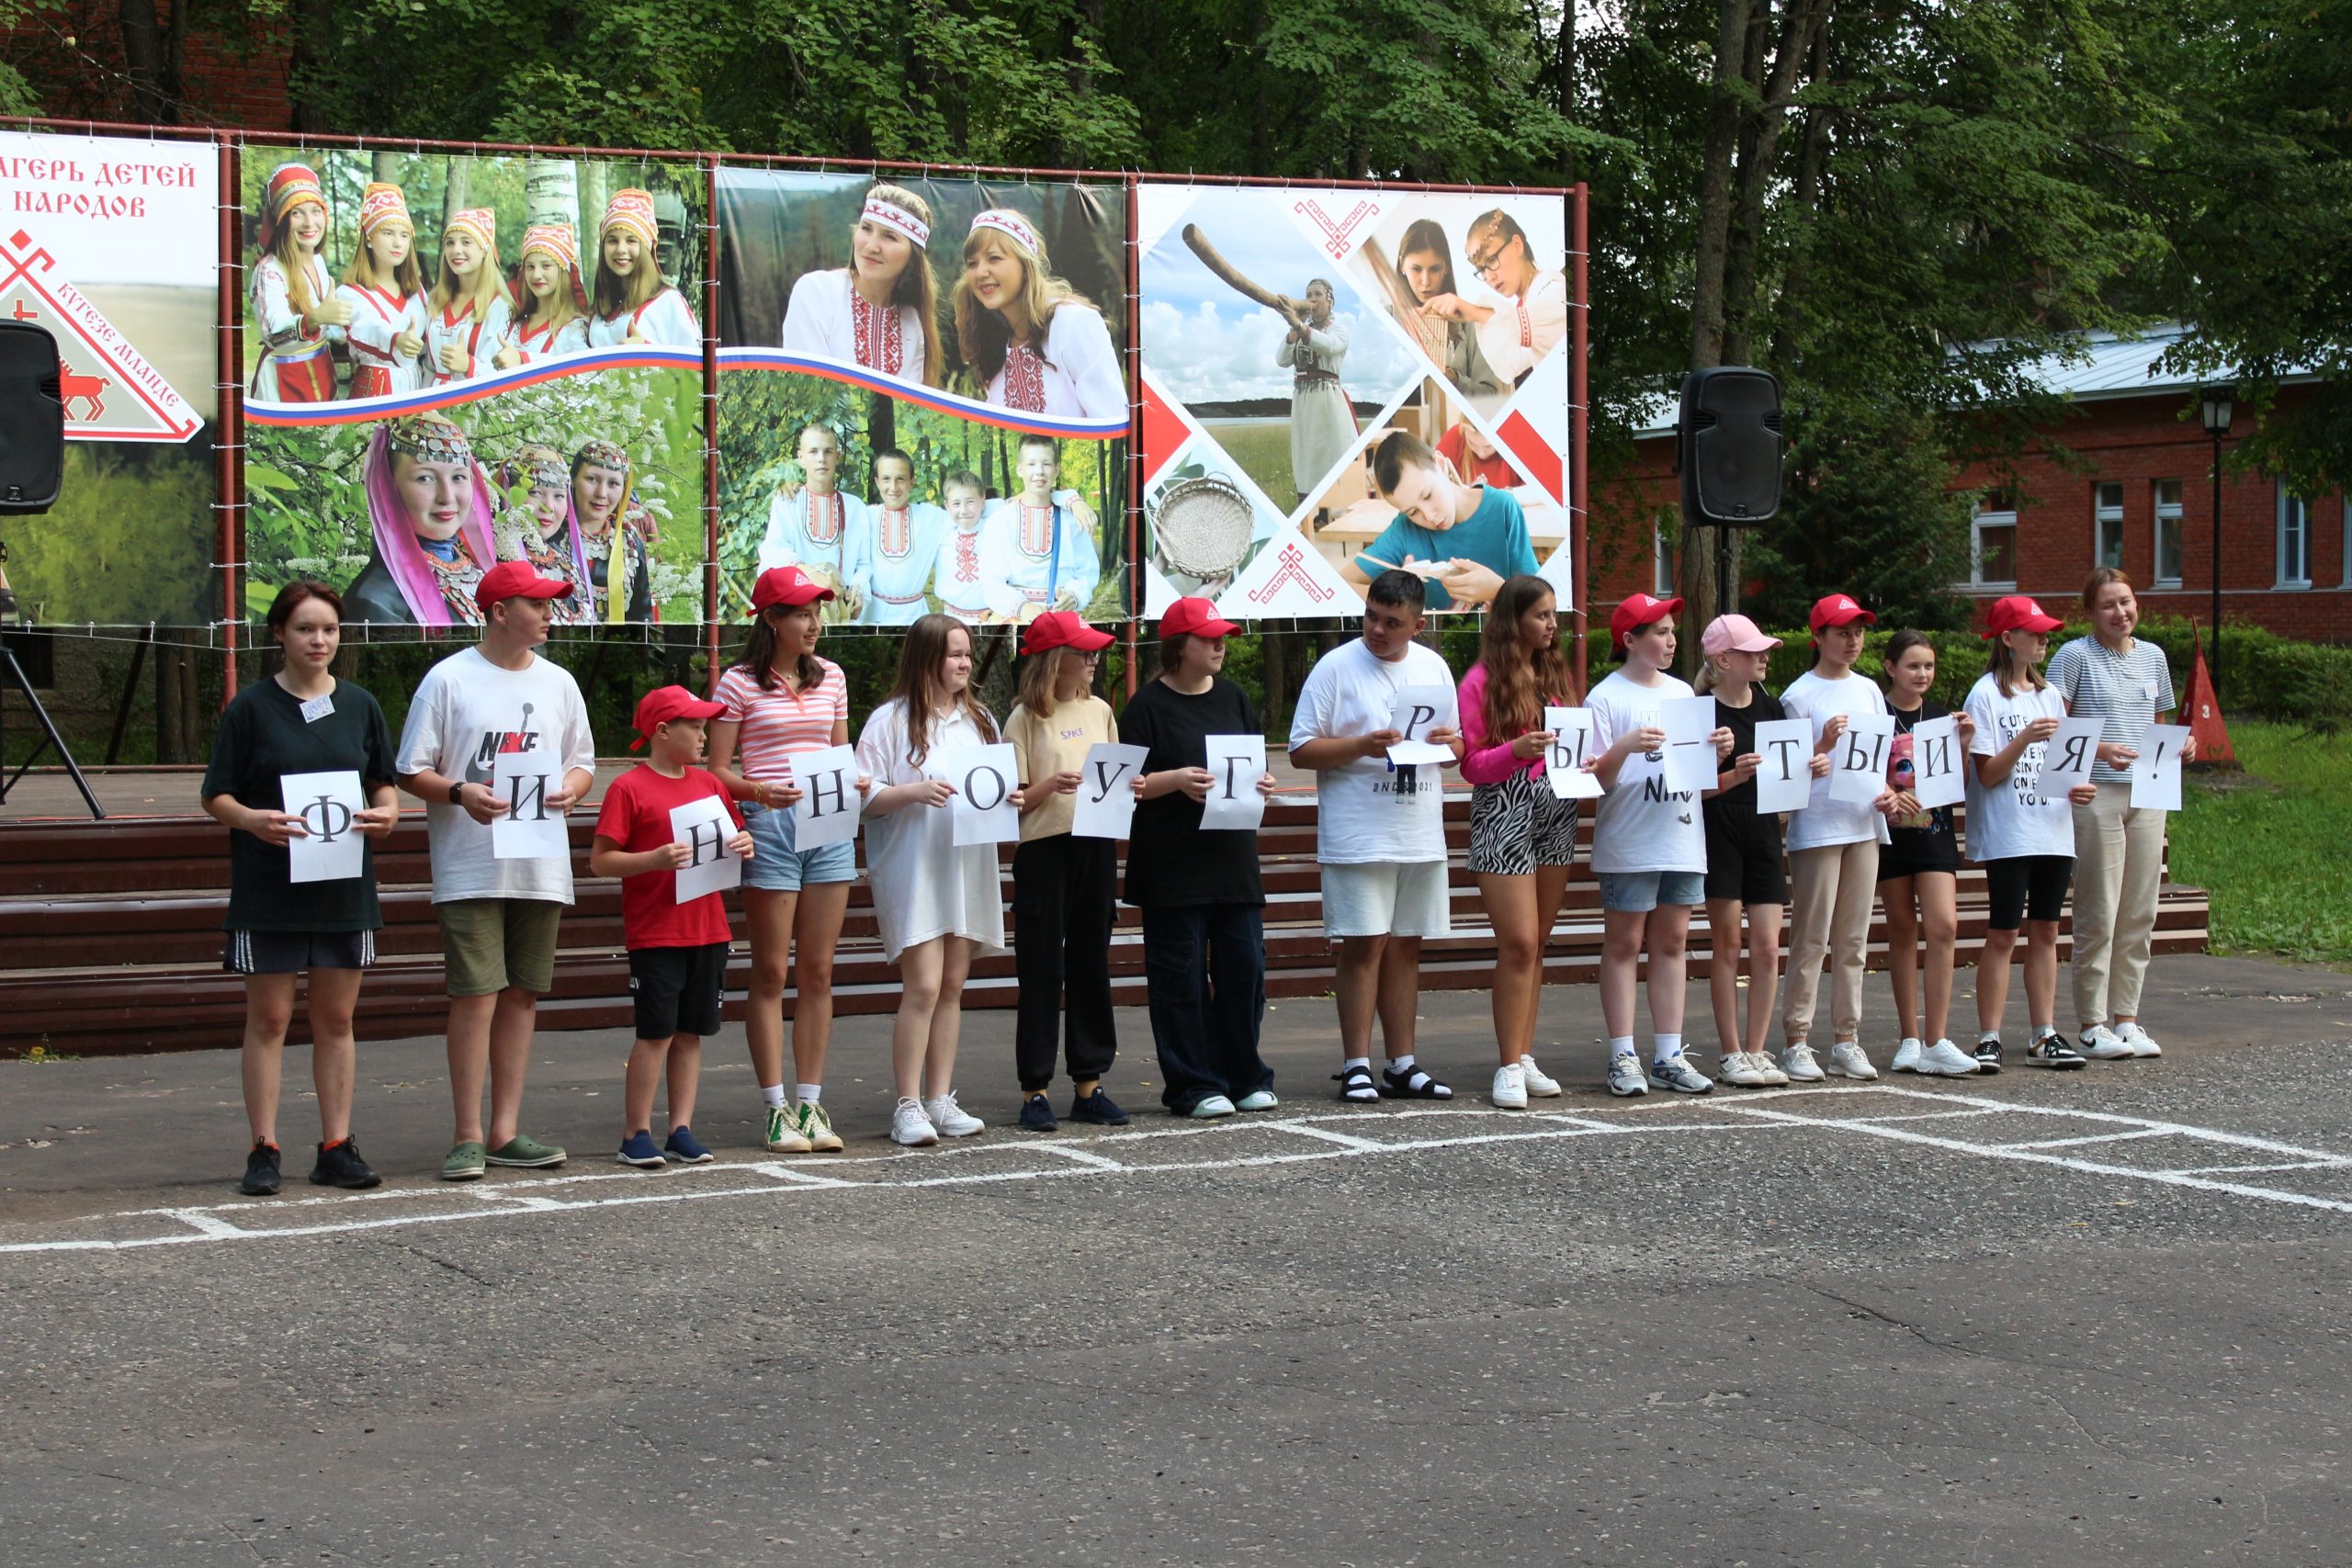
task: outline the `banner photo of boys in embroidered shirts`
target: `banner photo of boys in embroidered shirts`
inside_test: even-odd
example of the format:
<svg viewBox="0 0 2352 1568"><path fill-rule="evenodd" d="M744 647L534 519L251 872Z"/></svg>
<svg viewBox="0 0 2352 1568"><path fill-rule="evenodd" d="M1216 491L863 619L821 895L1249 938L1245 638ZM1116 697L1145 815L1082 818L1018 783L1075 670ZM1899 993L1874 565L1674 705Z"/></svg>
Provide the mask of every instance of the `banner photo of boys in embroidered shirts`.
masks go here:
<svg viewBox="0 0 2352 1568"><path fill-rule="evenodd" d="M721 618L747 614L750 585L768 567L797 564L837 591L825 613L842 626L900 626L940 610L978 624L1019 624L1057 607L1104 621L1127 617L1125 451L1131 410L1125 362L1124 194L1119 186L844 175L722 166L719 174Z"/></svg>
<svg viewBox="0 0 2352 1568"><path fill-rule="evenodd" d="M1358 591L1376 574L1361 547L1382 539L1394 547L1382 559L1424 577L1432 610L1478 610L1530 558L1566 595L1566 457L1569 437L1564 288L1558 287L1566 209L1561 197L1144 183L1137 187L1144 461L1148 493L1172 462L1197 462L1210 442L1288 524L1277 549L1283 581L1219 595L1217 612L1227 618L1308 613L1299 582ZM1261 535L1232 565L1235 585L1270 542Z"/></svg>
<svg viewBox="0 0 2352 1568"><path fill-rule="evenodd" d="M212 463L216 404L219 160L208 141L0 131L0 313L49 333L57 342L65 440L59 499L47 515L0 519L0 543L8 550L0 582L15 598L14 618L57 626L209 627L222 616Z"/></svg>
<svg viewBox="0 0 2352 1568"><path fill-rule="evenodd" d="M576 586L557 606L559 626L702 620L706 533L700 413L703 379L701 174L690 164L248 148L246 607L258 617L284 581L312 576L344 590L347 620L378 627L445 625L473 619L472 585L498 559L526 559Z"/></svg>

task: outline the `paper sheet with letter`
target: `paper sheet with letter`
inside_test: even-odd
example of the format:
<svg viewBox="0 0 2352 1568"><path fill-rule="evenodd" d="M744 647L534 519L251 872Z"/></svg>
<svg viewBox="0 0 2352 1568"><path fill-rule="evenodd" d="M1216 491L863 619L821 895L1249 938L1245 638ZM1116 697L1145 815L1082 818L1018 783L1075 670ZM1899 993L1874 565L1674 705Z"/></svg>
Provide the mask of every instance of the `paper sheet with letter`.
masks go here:
<svg viewBox="0 0 2352 1568"><path fill-rule="evenodd" d="M1956 805L1964 799L1966 755L1958 737L1958 719L1952 715L1917 724L1911 732L1914 794L1923 810Z"/></svg>
<svg viewBox="0 0 2352 1568"><path fill-rule="evenodd" d="M673 843L687 844L695 858L675 872L675 899L680 904L741 885L744 862L727 848L737 830L726 802L716 796L707 796L673 808L669 815Z"/></svg>
<svg viewBox="0 0 2352 1568"><path fill-rule="evenodd" d="M566 815L547 805L548 796L561 789L566 771L555 751L537 750L497 753L492 760L491 787L494 795L510 803L510 808L492 820L492 830L493 858L501 859L565 858L571 853Z"/></svg>
<svg viewBox="0 0 2352 1568"><path fill-rule="evenodd" d="M300 818L306 836L288 840L289 882L296 884L352 879L362 875L366 843L355 823L356 814L367 807L362 782L356 771L344 770L281 775L283 810Z"/></svg>
<svg viewBox="0 0 2352 1568"><path fill-rule="evenodd" d="M1454 726L1456 712L1456 691L1445 685L1403 686L1395 693L1390 727L1401 732L1404 738L1387 750L1387 760L1397 765L1444 763L1453 759L1450 747L1425 739L1430 730Z"/></svg>
<svg viewBox="0 0 2352 1568"><path fill-rule="evenodd" d="M2045 807L2064 811L2071 808L2067 794L2075 786L2091 782L2091 772L2105 727L2104 718L2095 716L2070 716L2061 719L2058 729L2045 744L2039 788Z"/></svg>
<svg viewBox="0 0 2352 1568"><path fill-rule="evenodd" d="M1265 773L1265 741L1262 735L1234 735L1205 736L1205 766L1213 781L1203 809L1202 829L1256 831L1262 823L1267 797L1259 790L1259 782Z"/></svg>
<svg viewBox="0 0 2352 1568"><path fill-rule="evenodd" d="M1715 699L1712 696L1668 699L1659 705L1660 727L1666 734L1663 771L1668 791L1696 793L1715 787L1718 776L1717 757L1712 738L1715 726Z"/></svg>
<svg viewBox="0 0 2352 1568"><path fill-rule="evenodd" d="M1598 774L1585 767L1592 754L1592 714L1582 707L1545 706L1544 727L1555 737L1544 756L1546 776L1556 799L1597 799L1604 794Z"/></svg>
<svg viewBox="0 0 2352 1568"><path fill-rule="evenodd" d="M1815 740L1811 723L1804 718L1759 721L1755 728L1755 748L1760 762L1755 777L1758 815L1775 815L1806 808L1810 805L1813 782L1811 765Z"/></svg>
<svg viewBox="0 0 2352 1568"><path fill-rule="evenodd" d="M847 744L787 755L793 783L803 793L792 807L796 851L804 852L854 840L865 803L855 785L859 772L854 748Z"/></svg>
<svg viewBox="0 0 2352 1568"><path fill-rule="evenodd" d="M1116 743L1097 743L1090 747L1080 769L1080 782L1074 803L1072 836L1125 840L1129 835L1136 805L1135 782L1141 775L1149 750L1145 747Z"/></svg>
<svg viewBox="0 0 2352 1568"><path fill-rule="evenodd" d="M1848 716L1848 726L1832 747L1831 800L1868 807L1889 789L1888 761L1895 725L1892 714L1857 714Z"/></svg>
<svg viewBox="0 0 2352 1568"><path fill-rule="evenodd" d="M1010 797L1018 785L1017 750L1011 743L968 747L934 760L926 771L929 776L945 779L956 791L950 802L956 847L1013 841L1019 838L1019 812Z"/></svg>
<svg viewBox="0 0 2352 1568"><path fill-rule="evenodd" d="M2131 765L2132 784L2131 805L2136 808L2175 811L2182 809L2182 763L2190 738L2190 729L2183 725L2151 725L2138 746L2138 755Z"/></svg>

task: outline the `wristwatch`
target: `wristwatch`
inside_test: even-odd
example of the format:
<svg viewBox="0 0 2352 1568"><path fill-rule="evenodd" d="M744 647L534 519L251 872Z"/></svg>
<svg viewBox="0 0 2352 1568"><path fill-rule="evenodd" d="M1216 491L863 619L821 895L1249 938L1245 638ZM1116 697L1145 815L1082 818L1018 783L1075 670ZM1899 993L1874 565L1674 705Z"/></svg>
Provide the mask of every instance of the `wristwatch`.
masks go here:
<svg viewBox="0 0 2352 1568"><path fill-rule="evenodd" d="M464 781L452 782L448 795L449 805L462 806L461 795L465 784Z"/></svg>

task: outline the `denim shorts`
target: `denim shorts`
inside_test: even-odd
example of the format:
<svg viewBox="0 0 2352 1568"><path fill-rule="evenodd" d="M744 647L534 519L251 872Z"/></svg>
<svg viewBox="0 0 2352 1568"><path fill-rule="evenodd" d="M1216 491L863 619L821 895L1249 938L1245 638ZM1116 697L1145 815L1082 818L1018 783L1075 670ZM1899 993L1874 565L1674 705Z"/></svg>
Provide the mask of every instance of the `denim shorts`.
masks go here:
<svg viewBox="0 0 2352 1568"><path fill-rule="evenodd" d="M754 841L754 853L743 874L743 886L764 891L798 891L805 886L854 882L856 875L854 841L837 843L803 852L795 849L795 816L790 808L768 808L753 802L740 803L747 827Z"/></svg>
<svg viewBox="0 0 2352 1568"><path fill-rule="evenodd" d="M1663 905L1699 906L1705 900L1705 874L1699 872L1597 873L1603 909L1611 912L1648 912Z"/></svg>

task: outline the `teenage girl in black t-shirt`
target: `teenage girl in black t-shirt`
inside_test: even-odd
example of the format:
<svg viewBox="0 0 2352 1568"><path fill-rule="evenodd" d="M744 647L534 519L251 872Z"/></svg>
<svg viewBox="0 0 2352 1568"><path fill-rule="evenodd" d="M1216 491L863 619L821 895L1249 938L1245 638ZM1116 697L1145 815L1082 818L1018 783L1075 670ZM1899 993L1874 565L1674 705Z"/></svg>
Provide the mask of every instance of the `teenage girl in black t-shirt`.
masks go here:
<svg viewBox="0 0 2352 1568"><path fill-rule="evenodd" d="M1891 841L1881 852L1877 884L1888 923L1889 964L1901 1034L1892 1070L1947 1077L1999 1069L1997 1054L1987 1060L1960 1049L1947 1036L1957 933L1956 885L1960 858L1952 809L1943 807L1889 818ZM1900 794L1915 784L1911 735L1917 727L1951 713L1927 696L1935 680L1937 658L1933 645L1917 630L1895 632L1882 656L1897 736L1891 750L1889 785ZM1975 726L1964 713L1959 716L1958 750L1963 758Z"/></svg>

